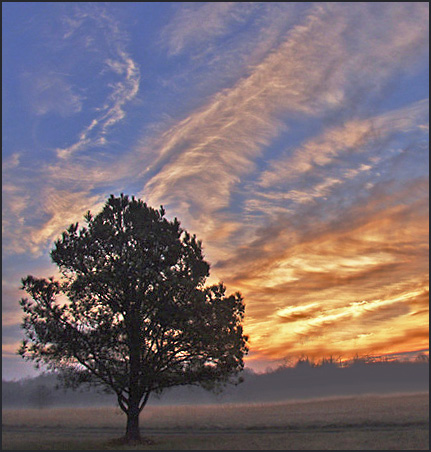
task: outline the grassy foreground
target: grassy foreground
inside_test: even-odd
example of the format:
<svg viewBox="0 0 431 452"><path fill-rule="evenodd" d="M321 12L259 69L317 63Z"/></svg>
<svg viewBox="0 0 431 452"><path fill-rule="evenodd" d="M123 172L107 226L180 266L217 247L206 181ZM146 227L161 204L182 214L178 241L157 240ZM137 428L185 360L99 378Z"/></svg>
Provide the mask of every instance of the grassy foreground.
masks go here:
<svg viewBox="0 0 431 452"><path fill-rule="evenodd" d="M151 450L189 449L204 450L326 450L429 450L429 403L428 394L347 397L315 400L283 402L272 404L254 404L187 406L148 406L141 415L142 434L153 440L153 445L129 447L111 445L109 441L124 434L125 419L122 413L116 408L21 410L3 410L2 423L2 450Z"/></svg>

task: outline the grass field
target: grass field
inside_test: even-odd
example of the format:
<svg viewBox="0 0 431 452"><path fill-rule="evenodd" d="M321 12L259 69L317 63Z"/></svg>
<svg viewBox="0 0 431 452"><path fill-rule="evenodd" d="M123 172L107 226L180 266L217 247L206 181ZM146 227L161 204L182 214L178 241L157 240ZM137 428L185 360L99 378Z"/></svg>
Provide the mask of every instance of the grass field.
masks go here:
<svg viewBox="0 0 431 452"><path fill-rule="evenodd" d="M112 408L74 409L63 408L38 410L3 410L2 423L2 450L145 450L149 449L244 450L260 449L281 450L429 450L429 394L420 394L380 396L361 396L284 402L269 404L205 405L189 406L150 406L145 408L141 415L141 434L153 440L154 445L129 447L111 445L109 441L122 435L125 427L125 418L119 409Z"/></svg>

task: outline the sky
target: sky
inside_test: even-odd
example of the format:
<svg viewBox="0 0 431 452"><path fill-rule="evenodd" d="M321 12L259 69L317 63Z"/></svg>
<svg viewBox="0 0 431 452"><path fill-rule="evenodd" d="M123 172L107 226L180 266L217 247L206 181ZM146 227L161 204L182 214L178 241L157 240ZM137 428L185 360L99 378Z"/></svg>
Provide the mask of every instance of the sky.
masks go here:
<svg viewBox="0 0 431 452"><path fill-rule="evenodd" d="M317 360L330 356L381 355L411 356L429 349L429 314L429 7L427 2L334 2L330 3L282 2L3 2L2 167L2 345L3 379L35 375L32 365L15 354L23 335L20 324L21 279L29 274L39 277L56 276L57 270L48 257L54 242L71 223L83 220L85 212L98 213L109 195L132 194L156 208L163 204L168 219L179 218L183 227L203 241L204 256L211 265L210 283L223 281L229 294L240 290L246 303L245 332L250 338L246 366L258 370L304 356Z"/></svg>

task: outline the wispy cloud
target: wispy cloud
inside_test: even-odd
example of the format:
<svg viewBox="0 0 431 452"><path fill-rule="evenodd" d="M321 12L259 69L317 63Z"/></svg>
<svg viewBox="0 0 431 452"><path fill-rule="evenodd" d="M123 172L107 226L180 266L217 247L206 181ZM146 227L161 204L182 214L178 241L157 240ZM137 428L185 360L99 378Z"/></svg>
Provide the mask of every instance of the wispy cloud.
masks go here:
<svg viewBox="0 0 431 452"><path fill-rule="evenodd" d="M250 74L256 66L285 40L286 34L311 6L307 4L291 3L238 2L234 3L179 4L171 20L162 31L161 42L166 49L170 58L178 62L187 61L187 64L180 63L176 71L163 79L162 84L177 93L185 93L193 89L196 96L202 98L228 87L246 74Z"/></svg>
<svg viewBox="0 0 431 452"><path fill-rule="evenodd" d="M327 128L319 135L308 140L297 148L286 150L282 156L268 164L269 168L261 173L257 183L251 190L258 199L248 198L245 207L249 212L257 212L261 210L268 214L274 208L274 204L282 202L288 209L293 207L286 204L286 199L298 203L309 203L317 198L326 197L334 188L376 168L383 166L389 160L394 158L394 153L389 144L396 136L412 134L409 139L414 143L427 140L427 136L423 133L422 123L428 120L429 101L425 99L397 110L393 110L384 114L362 120L349 120L341 125ZM351 158L356 155L363 163L357 163ZM376 170L369 179L376 182ZM356 166L350 167L343 166L345 161ZM368 189L373 185L363 184Z"/></svg>
<svg viewBox="0 0 431 452"><path fill-rule="evenodd" d="M68 75L49 70L45 70L39 73L35 72L27 73L21 75L21 80L27 94L27 98L31 109L38 115L45 115L51 113L67 117L80 112L82 108L85 97L77 91L68 79Z"/></svg>
<svg viewBox="0 0 431 452"><path fill-rule="evenodd" d="M180 5L174 17L164 29L162 33L162 37L163 41L167 47L170 55L176 55L184 51L185 48L191 46L195 47L202 44L207 45L212 40L218 36L225 34L231 25L244 20L251 12L254 8L254 4L250 2L240 3L242 2L208 2L203 4L189 4L185 6Z"/></svg>
<svg viewBox="0 0 431 452"><path fill-rule="evenodd" d="M76 141L65 147L55 149L57 159L49 159L36 165L28 165L28 158L20 158L17 152L3 164L4 183L3 188L3 231L5 239L4 249L7 254L28 252L40 254L65 227L72 222L80 220L87 209L96 209L106 194L100 194L100 187L117 180L109 159L91 158L87 151L96 148L102 149L107 147L110 130L126 117L126 106L137 97L140 84L140 68L127 51L128 39L120 24L101 5L75 5L74 12L63 16L63 27L60 40L52 45L55 51L63 50L70 44L82 50L82 57L96 60L89 67L106 86L108 94L104 102L95 107L89 107L95 103L89 91L72 83L73 75L47 69L39 74L29 73L23 76L24 92L28 93L33 110L38 115L57 114L65 116L79 113L94 118L79 133ZM130 174L130 161L126 159L129 166L121 175ZM73 70L73 57L69 65ZM26 180L26 184L21 183L22 178ZM117 170L122 164L116 164Z"/></svg>
<svg viewBox="0 0 431 452"><path fill-rule="evenodd" d="M12 154L7 158L3 159L2 164L2 171L6 171L15 168L19 165L20 161L20 153L16 152Z"/></svg>
<svg viewBox="0 0 431 452"><path fill-rule="evenodd" d="M111 55L105 58L104 65L101 69L100 74L108 72L113 73L120 78L115 83L109 82L111 92L103 105L97 108L99 112L85 129L81 131L78 141L65 148L57 149L57 155L61 158L67 158L79 151L97 146L104 146L106 142L106 137L108 130L126 117L125 106L137 96L140 84L140 70L138 65L127 51L125 34L120 28L120 24L102 8L93 6L78 8L75 18L65 18L65 22L68 28L62 39L72 39L82 26L85 21L89 21L106 30L103 36L104 42L101 47L106 55ZM93 50L94 38L86 41L86 46ZM98 47L97 52L101 52Z"/></svg>
<svg viewBox="0 0 431 452"><path fill-rule="evenodd" d="M289 31L285 40L247 76L230 89L218 93L203 107L151 142L152 154L158 156L152 167L161 169L146 184L143 194L153 205L168 204L196 230L203 231L208 243L223 223L228 233L238 231L238 223L220 211L229 208L235 187L246 175L254 172L256 158L263 155L273 139L286 129L279 116L287 113L306 112L313 115L342 106L351 93L354 76L364 61L381 52L379 59L368 63L376 66L368 84L364 88L369 88L398 68L405 58L410 58L411 47L424 45L423 30L425 22L420 17L420 11L406 16L399 6L387 33L376 40L374 33L367 34L368 6L355 6L353 11L340 6L315 6L303 22ZM308 143L286 162L275 161L272 169L261 174L260 179L262 186L277 183L275 178L290 177L296 172L327 163L341 152L350 149L360 150L362 144L378 128L380 134L385 132L384 127L397 121L396 114L388 114L389 119L376 118L353 120L326 132L322 137ZM136 96L139 85L139 69L124 49L123 40L116 50L116 58L106 59L106 68L123 77L111 94L110 101L82 132L78 141L69 147L57 150L60 157L70 156L102 141L107 130L124 116L123 105ZM340 183L339 177L329 177L315 185L311 193L297 189L283 195L297 200L323 196L326 192ZM347 30L358 38L355 45L361 47L360 59L339 36ZM214 9L215 24L222 24L224 15L232 14L232 5ZM414 22L416 26L401 40L392 41L395 34ZM365 30L358 36L357 27L350 29L351 20L362 22ZM112 18L107 22L115 39L118 26ZM81 165L77 163L75 172L69 169L72 178L77 177ZM97 185L97 171L87 173ZM84 19L82 15L74 26L76 31ZM390 55L383 54L390 44L392 49ZM214 30L223 29L224 25L214 25ZM73 30L68 30L66 38L73 36ZM344 65L335 64L343 59ZM136 153L146 153L140 148ZM131 166L135 159L129 158ZM108 20L102 15L101 20Z"/></svg>
<svg viewBox="0 0 431 452"><path fill-rule="evenodd" d="M158 171L146 184L142 194L154 205L167 204L197 232L203 231L204 238L209 244L223 223L227 234L237 231L240 223L221 211L229 208L235 188L244 178L256 169L255 161L286 127L281 118L288 114L307 113L313 115L333 110L334 106L344 106L343 102L350 96L351 80L365 60L369 59L367 52L382 53L381 58L370 63L377 65L369 82L364 88L370 89L411 57L411 47L424 45L423 35L424 21L420 17L420 12L404 16L402 8L397 7L397 14L387 36L383 34L378 41L372 34L367 34L368 6L355 6L353 10L334 5L311 8L303 22L290 30L284 41L252 71L250 75L240 80L232 87L213 96L206 105L172 127L163 134L149 141L151 149L139 148L126 159L121 175L129 173L135 178L144 177L152 171ZM96 19L103 22L108 29L115 55L105 61L105 68L123 77L114 88L108 101L80 134L78 142L57 151L60 157L69 157L103 142L107 130L124 116L124 105L136 96L139 86L139 69L125 50L125 42L114 19L103 13ZM70 183L81 177L83 182L92 179L94 187L111 173L118 180L117 162L113 172L99 164L88 166L85 160L74 162L67 158L68 165L50 165L51 176L56 172L59 178L70 174ZM323 138L327 151L320 156L323 160L334 153L334 141L341 143L344 139L354 147L371 130L369 120L353 120ZM85 20L95 20L96 13L81 13L64 36L70 40L79 30ZM339 36L347 30L358 38L356 45L361 47L360 59ZM144 160L139 156L151 153L153 161L149 172L136 169L136 161ZM318 141L298 151L299 158L306 162L313 158L309 149L323 144ZM402 41L392 42L394 33L407 27L405 22L415 25ZM339 178L335 177L317 184L316 190L336 185ZM364 32L357 36L357 27L348 27L353 19L364 24ZM229 15L230 8L216 9L216 17L223 17L222 11ZM393 48L390 56L383 54L390 44ZM283 168L283 161L273 164ZM265 172L260 180L270 177ZM76 192L88 193L88 188ZM343 59L344 65L335 64Z"/></svg>
<svg viewBox="0 0 431 452"><path fill-rule="evenodd" d="M344 354L364 353L380 346L382 322L388 325L392 334L402 336L415 325L423 331L428 328L427 313L422 304L428 289L428 180L424 178L406 186L402 192L393 193L389 186L376 188L370 197L347 209L338 210L337 219L326 223L309 214L298 223L292 217L280 218L275 228L266 227L255 241L238 252L234 260L220 263L227 285L238 288L254 302L248 304L249 330L261 353L267 353L274 357L283 353L321 353L321 338L325 337L332 349ZM371 335L360 344L355 343L356 336L366 330ZM405 320L412 313L421 316L423 324ZM425 340L411 339L411 348L427 345ZM274 328L274 311L286 328Z"/></svg>
<svg viewBox="0 0 431 452"><path fill-rule="evenodd" d="M84 214L88 209L97 210L102 206L105 196L91 195L90 190L73 192L69 190L62 190L53 186L38 189L38 202L28 192L13 185L4 185L3 190L5 201L4 209L7 213L3 218L3 251L6 255L26 253L32 253L38 257L51 246L53 242L68 225L77 221L81 221Z"/></svg>
<svg viewBox="0 0 431 452"><path fill-rule="evenodd" d="M176 206L181 213L196 223L206 223L218 211L228 207L235 185L255 168L254 160L263 154L271 142L285 127L285 122L280 121L281 115L303 113L312 115L329 113L335 108L352 109L348 99L356 96L359 89L372 90L394 71L411 58L411 47L425 48L424 29L427 21L420 18L420 11L405 17L401 8L397 8L397 13L386 34L376 37L376 31L367 24L368 6L355 6L353 10L333 4L314 7L303 22L290 30L284 42L259 64L250 75L241 80L233 87L214 96L208 104L173 127L162 137L155 152L164 166L147 184L143 193L152 203ZM342 127L338 136L328 140L326 158L333 152L333 141L350 140L350 146L355 146L370 130L369 122L352 120L346 132ZM370 69L370 78L357 83L356 74L366 64ZM407 22L412 28L402 41L394 38L398 30L407 28ZM354 41L361 50L360 54L354 53L347 42ZM349 35L349 40L339 40L343 33ZM301 159L307 164L308 157L301 152ZM386 51L390 45L392 49L390 54ZM357 25L351 27L353 20ZM325 152L320 158L325 159Z"/></svg>

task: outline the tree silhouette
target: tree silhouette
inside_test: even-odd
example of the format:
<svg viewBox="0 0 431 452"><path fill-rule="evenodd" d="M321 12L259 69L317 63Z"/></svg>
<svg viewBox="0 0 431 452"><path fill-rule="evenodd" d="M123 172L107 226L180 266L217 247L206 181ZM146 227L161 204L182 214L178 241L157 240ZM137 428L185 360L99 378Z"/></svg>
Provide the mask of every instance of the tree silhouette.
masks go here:
<svg viewBox="0 0 431 452"><path fill-rule="evenodd" d="M181 228L178 220L167 221L163 207L156 211L140 200L123 195L117 197L111 196L100 213L94 218L89 211L85 217L86 225L78 230L78 223L72 224L56 243L51 253L52 260L59 268L62 276L57 282L54 278L42 279L29 276L22 280L24 289L33 300L22 299L20 304L24 312L23 328L26 336L18 352L24 358L46 366L57 373L64 385L75 388L83 384L99 386L116 394L119 406L127 414L126 442L140 441L139 415L152 392L160 393L166 388L181 385L200 385L208 389L228 383L238 383L244 356L248 351L241 324L244 314L244 303L240 294L225 296L226 289L222 283L208 287L204 285L209 273L209 264L204 260L200 241Z"/></svg>
<svg viewBox="0 0 431 452"><path fill-rule="evenodd" d="M53 393L52 389L48 387L44 384L40 384L35 387L31 393L29 398L32 405L39 409L43 409L47 407L52 403L53 399Z"/></svg>

